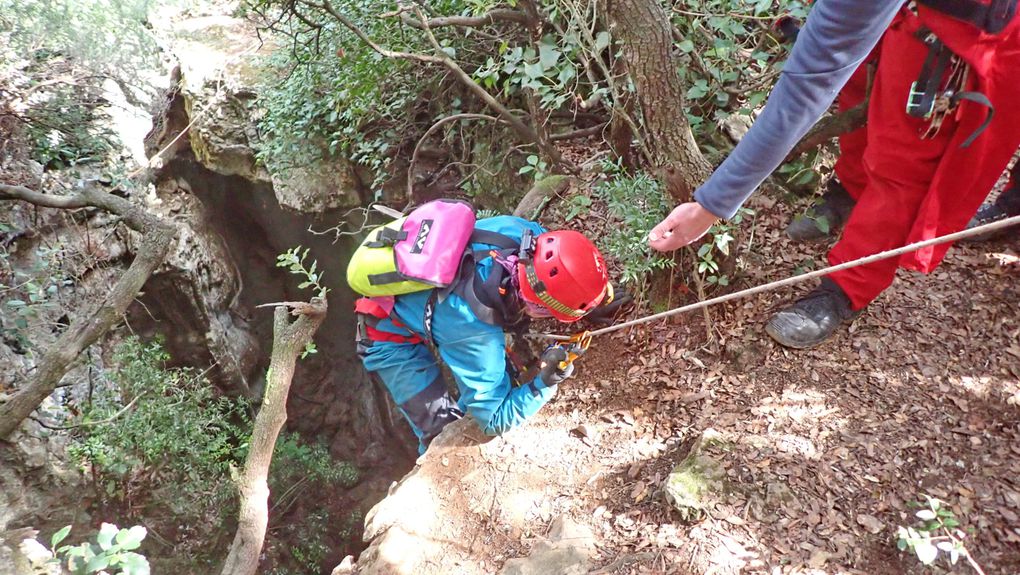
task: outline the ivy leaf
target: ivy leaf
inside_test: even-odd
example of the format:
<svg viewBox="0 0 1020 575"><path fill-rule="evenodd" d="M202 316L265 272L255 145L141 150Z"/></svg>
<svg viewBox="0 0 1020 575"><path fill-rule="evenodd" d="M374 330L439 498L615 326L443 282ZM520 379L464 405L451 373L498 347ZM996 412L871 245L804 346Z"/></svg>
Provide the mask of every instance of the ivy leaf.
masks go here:
<svg viewBox="0 0 1020 575"><path fill-rule="evenodd" d="M134 553L124 553L121 557L122 561L121 565L122 575L150 575L150 567L148 562L144 556Z"/></svg>
<svg viewBox="0 0 1020 575"><path fill-rule="evenodd" d="M611 35L606 31L602 31L597 34L595 41L595 52L598 53L608 47L611 41Z"/></svg>
<svg viewBox="0 0 1020 575"><path fill-rule="evenodd" d="M695 48L694 44L691 40L685 39L677 44L677 47L684 53L689 53L693 52Z"/></svg>
<svg viewBox="0 0 1020 575"><path fill-rule="evenodd" d="M104 554L102 555L98 555L89 560L85 567L85 573L95 573L100 571L109 566L111 557Z"/></svg>
<svg viewBox="0 0 1020 575"><path fill-rule="evenodd" d="M544 42L539 45L539 63L542 69L548 69L554 66L562 54L555 44L549 44Z"/></svg>

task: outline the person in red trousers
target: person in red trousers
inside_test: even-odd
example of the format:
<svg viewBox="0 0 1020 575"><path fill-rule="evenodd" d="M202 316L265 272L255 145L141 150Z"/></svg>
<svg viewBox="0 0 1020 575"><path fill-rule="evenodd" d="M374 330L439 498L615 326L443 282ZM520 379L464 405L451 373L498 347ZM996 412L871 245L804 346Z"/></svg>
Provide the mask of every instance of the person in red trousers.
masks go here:
<svg viewBox="0 0 1020 575"><path fill-rule="evenodd" d="M862 63L877 54L877 64L869 102L867 129L856 136L864 141L844 147L837 173L851 198L856 197L841 238L829 254L829 263L836 264L964 229L1020 144L1020 19L1015 18L1016 0L919 0L911 2L884 0L818 0L795 44L784 73L756 124L707 182L695 192L695 202L680 205L649 234L653 249L671 250L696 240L719 218L729 218L823 112L855 71L860 83ZM826 276L814 291L770 319L765 330L782 345L797 348L817 346L854 317L892 283L898 266L929 273L938 265L949 246L945 244ZM853 105L849 98L841 106Z"/></svg>

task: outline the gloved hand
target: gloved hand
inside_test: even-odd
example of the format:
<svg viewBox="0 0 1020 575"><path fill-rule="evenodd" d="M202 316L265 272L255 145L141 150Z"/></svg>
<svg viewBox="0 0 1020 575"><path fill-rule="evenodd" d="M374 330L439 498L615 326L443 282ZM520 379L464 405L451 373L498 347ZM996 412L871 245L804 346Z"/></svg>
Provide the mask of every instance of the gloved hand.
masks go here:
<svg viewBox="0 0 1020 575"><path fill-rule="evenodd" d="M559 346L553 345L546 349L541 356L540 370L538 375L546 386L550 386L557 385L572 375L574 368L572 361L563 370L558 366L569 358L566 350Z"/></svg>
<svg viewBox="0 0 1020 575"><path fill-rule="evenodd" d="M614 296L613 301L597 306L581 319L602 325L605 325L613 323L617 314L625 307L629 305L633 302L633 298L631 294L625 290L614 286L613 292Z"/></svg>

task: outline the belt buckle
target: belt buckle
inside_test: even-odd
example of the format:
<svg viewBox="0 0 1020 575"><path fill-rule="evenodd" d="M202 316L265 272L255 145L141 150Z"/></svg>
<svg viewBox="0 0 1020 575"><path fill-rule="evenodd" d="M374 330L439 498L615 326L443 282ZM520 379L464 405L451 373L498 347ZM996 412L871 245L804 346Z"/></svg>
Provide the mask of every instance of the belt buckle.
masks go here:
<svg viewBox="0 0 1020 575"><path fill-rule="evenodd" d="M911 85L907 100L906 109L906 113L911 116L927 120L930 119L934 111L934 99L927 107L927 109L922 108L925 92L921 91L917 89L917 83L915 80Z"/></svg>

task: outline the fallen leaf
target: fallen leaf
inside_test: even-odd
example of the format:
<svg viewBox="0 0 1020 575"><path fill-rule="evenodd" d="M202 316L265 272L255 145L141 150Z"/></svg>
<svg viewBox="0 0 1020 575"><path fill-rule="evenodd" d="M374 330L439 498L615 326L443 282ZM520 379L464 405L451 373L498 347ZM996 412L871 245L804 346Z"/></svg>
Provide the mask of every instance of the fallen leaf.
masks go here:
<svg viewBox="0 0 1020 575"><path fill-rule="evenodd" d="M872 534L878 534L884 527L884 523L876 517L866 514L858 514L856 518L857 523L864 527Z"/></svg>

